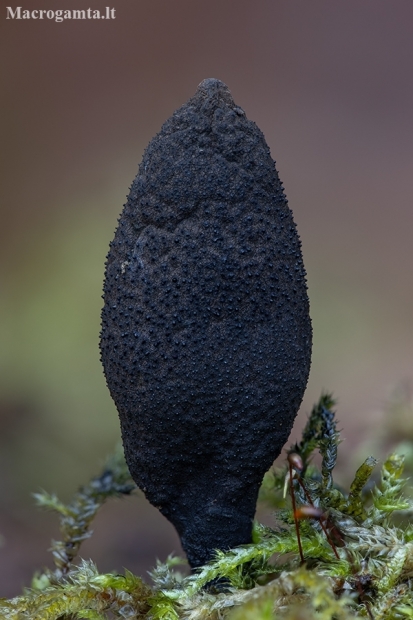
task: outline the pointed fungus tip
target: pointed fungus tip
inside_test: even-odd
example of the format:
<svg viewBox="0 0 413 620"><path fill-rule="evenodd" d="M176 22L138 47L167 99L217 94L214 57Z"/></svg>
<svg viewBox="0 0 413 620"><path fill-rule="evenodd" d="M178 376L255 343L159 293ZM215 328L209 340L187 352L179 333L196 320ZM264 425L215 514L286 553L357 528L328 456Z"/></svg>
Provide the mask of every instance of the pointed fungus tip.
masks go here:
<svg viewBox="0 0 413 620"><path fill-rule="evenodd" d="M211 98L224 100L226 103L234 105L234 102L231 93L229 89L225 83L215 78L206 78L199 84L195 96L199 96L203 98Z"/></svg>

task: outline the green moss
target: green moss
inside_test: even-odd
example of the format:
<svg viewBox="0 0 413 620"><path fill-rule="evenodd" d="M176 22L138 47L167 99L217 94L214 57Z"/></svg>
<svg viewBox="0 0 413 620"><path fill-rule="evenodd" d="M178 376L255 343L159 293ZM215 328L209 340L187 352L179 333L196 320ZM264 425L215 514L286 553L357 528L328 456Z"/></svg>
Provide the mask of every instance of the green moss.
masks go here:
<svg viewBox="0 0 413 620"><path fill-rule="evenodd" d="M293 512L285 488L289 483L288 467L269 472L264 479L259 499L276 509L273 528L254 523L253 543L225 552L217 551L214 561L186 578L175 567L183 561L176 557L157 564L152 573L154 585L150 587L135 575L100 574L92 562L74 563L82 541L89 536L89 527L99 507L112 496L131 492L134 487L120 452L107 463L103 473L81 489L68 505L45 493L35 495L39 504L58 513L61 524L62 540L53 544L54 569L34 576L31 588L12 600L0 599L0 617L6 620L58 620L127 618L169 620L187 619L269 620L275 618L295 619L342 620L361 617L390 620L413 619L413 528L406 519L394 519L394 513L409 515L413 508L403 477L403 457L392 453L383 465L380 478L373 483L376 460L371 456L359 467L348 492L336 487L333 477L339 440L333 409L334 401L330 395L323 395L311 413L301 441L292 447L288 454L299 455L303 466L293 472L292 481L299 518L299 531L305 563L301 566ZM320 452L322 459L320 471L309 463L315 449ZM309 506L319 516L315 519L304 518Z"/></svg>

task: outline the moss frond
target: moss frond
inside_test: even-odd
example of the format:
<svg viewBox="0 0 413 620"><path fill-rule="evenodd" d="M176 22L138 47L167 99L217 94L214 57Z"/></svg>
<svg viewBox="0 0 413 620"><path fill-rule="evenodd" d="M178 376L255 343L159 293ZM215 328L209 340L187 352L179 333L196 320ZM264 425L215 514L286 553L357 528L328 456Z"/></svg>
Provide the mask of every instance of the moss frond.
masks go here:
<svg viewBox="0 0 413 620"><path fill-rule="evenodd" d="M150 588L143 583L141 579L128 572L123 575L108 574L104 575L99 574L95 565L91 562L82 561L79 567L73 570L69 576L58 584L50 585L40 591L31 589L26 591L23 595L6 602L0 600L0 609L1 617L5 620L20 620L24 618L43 620L56 620L62 618L78 618L107 619L106 612L110 612L117 617L127 617L128 609L135 618L144 618L149 609L148 599L151 593Z"/></svg>
<svg viewBox="0 0 413 620"><path fill-rule="evenodd" d="M357 520L363 521L367 516L364 506L364 503L362 493L363 489L369 480L377 462L376 458L369 456L357 470L353 481L351 484L347 502L347 514L352 515Z"/></svg>
<svg viewBox="0 0 413 620"><path fill-rule="evenodd" d="M373 493L373 497L374 509L371 514L371 518L376 523L387 523L391 514L395 511L408 510L412 509L413 505L412 501L402 496L401 492L404 486L406 481L401 477L404 469L404 456L397 454L392 454L386 460L382 467L381 484L375 487Z"/></svg>
<svg viewBox="0 0 413 620"><path fill-rule="evenodd" d="M53 494L49 494L44 491L34 494L38 506L57 512L60 518L60 529L62 536L62 541L52 541L51 549L55 566L54 572L47 572L42 582L47 579L50 583L56 583L65 576L69 574L73 560L77 556L81 543L91 536L90 526L98 510L109 497L130 494L136 487L128 471L121 449L119 449L107 460L103 472L80 489L69 504L64 504ZM39 585L39 579L37 575L35 583Z"/></svg>

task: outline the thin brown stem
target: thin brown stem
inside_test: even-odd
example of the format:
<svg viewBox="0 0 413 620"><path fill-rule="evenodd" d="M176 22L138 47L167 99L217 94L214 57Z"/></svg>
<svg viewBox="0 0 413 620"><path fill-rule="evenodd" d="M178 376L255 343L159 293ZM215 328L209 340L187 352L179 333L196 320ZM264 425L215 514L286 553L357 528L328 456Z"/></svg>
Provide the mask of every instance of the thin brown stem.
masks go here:
<svg viewBox="0 0 413 620"><path fill-rule="evenodd" d="M328 531L323 522L323 519L320 517L319 519L320 525L325 535L327 540L331 547L337 559L340 559L339 555L335 546L328 532ZM298 482L303 490L307 500L312 506L314 505L312 500L300 476L298 474L297 478ZM290 467L291 469L291 464Z"/></svg>
<svg viewBox="0 0 413 620"><path fill-rule="evenodd" d="M296 504L294 491L293 484L293 473L292 464L289 462L290 482L291 499L292 501L293 513L296 531L298 546L301 562L302 565L304 562L304 558L299 529L299 523L296 514Z"/></svg>

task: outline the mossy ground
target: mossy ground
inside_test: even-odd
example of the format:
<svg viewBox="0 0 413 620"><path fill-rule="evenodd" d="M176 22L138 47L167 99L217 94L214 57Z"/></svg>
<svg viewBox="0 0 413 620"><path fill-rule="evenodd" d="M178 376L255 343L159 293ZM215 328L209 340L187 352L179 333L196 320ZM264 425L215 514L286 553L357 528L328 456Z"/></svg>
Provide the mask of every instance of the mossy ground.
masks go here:
<svg viewBox="0 0 413 620"><path fill-rule="evenodd" d="M301 441L292 447L284 469L270 471L264 478L259 499L274 508L274 526L270 528L255 522L252 544L216 554L215 560L190 576L184 578L176 567L184 561L173 557L155 567L152 573L153 586L127 571L123 574L100 574L93 562L75 561L82 541L90 535L90 526L99 507L112 496L131 493L135 488L120 452L108 461L102 474L80 489L70 504L62 504L57 497L42 493L35 495L39 504L59 513L63 540L53 543L52 550L55 568L34 576L31 587L12 600L0 599L0 618L7 620L60 620L124 618L169 620L186 619L270 620L274 618L295 619L343 620L361 617L377 620L413 619L413 526L409 523L413 505L403 479L403 456L391 454L382 466L380 478L374 479L376 460L371 456L359 467L347 492L336 486L333 479L339 441L334 414L334 402L330 395L323 395L311 413ZM321 453L321 466L318 470L310 462L315 450Z"/></svg>

